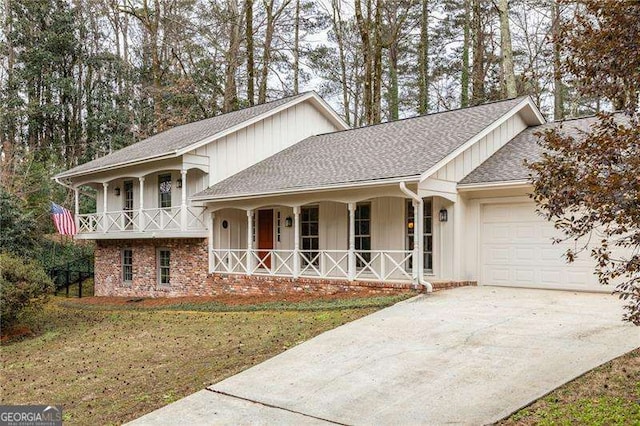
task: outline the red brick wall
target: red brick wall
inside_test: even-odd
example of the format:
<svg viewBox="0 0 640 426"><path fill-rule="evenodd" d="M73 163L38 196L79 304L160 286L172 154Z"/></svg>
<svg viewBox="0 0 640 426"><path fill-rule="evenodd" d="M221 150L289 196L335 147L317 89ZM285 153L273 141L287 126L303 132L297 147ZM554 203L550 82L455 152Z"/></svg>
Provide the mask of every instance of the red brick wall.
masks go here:
<svg viewBox="0 0 640 426"><path fill-rule="evenodd" d="M233 274L208 274L207 239L150 239L128 240L98 240L95 254L95 296L161 297L195 296L204 295L211 296L219 294L268 295L304 292L309 293L325 294L366 292L384 294L413 289L410 283L390 283L304 278L295 279L286 277L252 276ZM170 264L171 284L163 287L157 283L156 257L157 249L162 247L171 250ZM122 248L131 248L133 253L133 282L122 283L121 253ZM464 285L475 285L475 282L442 282L433 284L435 289L449 288Z"/></svg>

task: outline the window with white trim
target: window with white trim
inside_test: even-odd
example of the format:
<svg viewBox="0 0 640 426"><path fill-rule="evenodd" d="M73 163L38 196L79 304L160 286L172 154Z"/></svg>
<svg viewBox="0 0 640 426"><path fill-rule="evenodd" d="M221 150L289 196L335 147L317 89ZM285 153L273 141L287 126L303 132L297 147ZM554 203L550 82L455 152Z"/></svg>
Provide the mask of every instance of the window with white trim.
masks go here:
<svg viewBox="0 0 640 426"><path fill-rule="evenodd" d="M371 203L359 203L356 205L355 216L355 250L358 254L356 257L356 266L360 268L365 266L365 262L369 263L371 259Z"/></svg>
<svg viewBox="0 0 640 426"><path fill-rule="evenodd" d="M158 248L157 251L157 264L158 284L167 286L170 285L170 250L165 248Z"/></svg>
<svg viewBox="0 0 640 426"><path fill-rule="evenodd" d="M300 245L302 253L303 267L307 266L311 262L316 268L319 264L319 206L306 206L301 207L300 224L301 228L300 233Z"/></svg>
<svg viewBox="0 0 640 426"><path fill-rule="evenodd" d="M170 208L171 206L172 175L170 174L163 174L158 176L159 203L159 208Z"/></svg>
<svg viewBox="0 0 640 426"><path fill-rule="evenodd" d="M122 250L121 256L122 276L122 282L125 284L131 284L133 277L133 260L132 249L126 248Z"/></svg>

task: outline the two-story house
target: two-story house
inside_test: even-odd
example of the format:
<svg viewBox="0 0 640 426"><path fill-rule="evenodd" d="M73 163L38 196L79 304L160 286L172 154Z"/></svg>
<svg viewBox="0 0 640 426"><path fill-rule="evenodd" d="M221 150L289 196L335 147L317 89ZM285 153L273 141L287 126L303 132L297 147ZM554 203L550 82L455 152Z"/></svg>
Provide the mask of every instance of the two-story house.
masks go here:
<svg viewBox="0 0 640 426"><path fill-rule="evenodd" d="M413 285L431 289L434 283L476 282L480 284L589 290L599 289L588 258L567 266L562 258L564 246L550 244L556 229L535 214L535 207L527 195L531 188L524 159L535 160L540 153L533 133L549 126L529 96L355 129L351 129L317 94L310 92L170 129L135 144L57 175L55 179L78 193L80 186L92 186L98 191L96 213L76 215L80 238L97 240L95 295L152 296L208 295L227 292L268 293L295 291L332 291L365 285L382 289ZM588 127L590 119L567 121L565 132Z"/></svg>

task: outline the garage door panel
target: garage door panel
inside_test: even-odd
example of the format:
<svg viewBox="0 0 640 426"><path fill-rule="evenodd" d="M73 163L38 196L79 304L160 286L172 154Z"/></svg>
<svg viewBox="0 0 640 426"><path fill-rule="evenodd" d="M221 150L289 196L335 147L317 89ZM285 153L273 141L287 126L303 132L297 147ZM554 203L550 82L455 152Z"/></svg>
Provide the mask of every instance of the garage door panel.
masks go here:
<svg viewBox="0 0 640 426"><path fill-rule="evenodd" d="M486 285L520 286L558 289L565 288L591 290L602 290L594 273L594 262L587 251L582 252L575 262L567 264L564 255L568 248L575 248L575 242L569 241L554 245L552 239L561 235L553 225L535 213L535 205L531 203L516 203L512 204L487 204L482 206L480 235L481 241L481 272L480 283Z"/></svg>

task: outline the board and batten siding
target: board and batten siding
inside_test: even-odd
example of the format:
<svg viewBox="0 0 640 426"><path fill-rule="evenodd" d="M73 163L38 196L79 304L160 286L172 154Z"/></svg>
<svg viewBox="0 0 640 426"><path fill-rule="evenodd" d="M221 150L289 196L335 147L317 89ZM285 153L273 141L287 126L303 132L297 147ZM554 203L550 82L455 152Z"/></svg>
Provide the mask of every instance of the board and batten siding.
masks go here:
<svg viewBox="0 0 640 426"><path fill-rule="evenodd" d="M433 175L436 179L458 182L486 160L514 137L527 128L527 124L519 114L514 114L499 126L446 164Z"/></svg>
<svg viewBox="0 0 640 426"><path fill-rule="evenodd" d="M340 130L308 101L291 107L197 149L194 154L209 156L209 185L212 185L271 156L280 151L310 136Z"/></svg>

